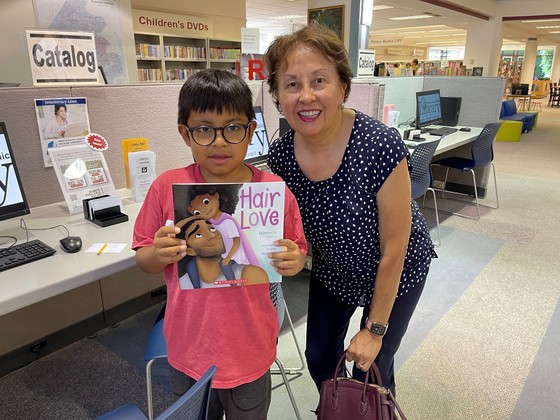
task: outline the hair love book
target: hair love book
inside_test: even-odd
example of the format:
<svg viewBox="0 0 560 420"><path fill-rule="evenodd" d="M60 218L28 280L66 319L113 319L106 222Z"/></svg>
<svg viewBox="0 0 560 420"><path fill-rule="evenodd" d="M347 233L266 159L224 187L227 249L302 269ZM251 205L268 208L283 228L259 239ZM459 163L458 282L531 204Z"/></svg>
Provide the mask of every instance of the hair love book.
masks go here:
<svg viewBox="0 0 560 420"><path fill-rule="evenodd" d="M257 183L231 183L173 184L174 224L182 230L178 236L186 240L187 246L187 256L177 263L180 289L191 289L239 286L281 282L282 277L270 263L269 253L282 250L273 243L283 237L285 184L281 182Z"/></svg>

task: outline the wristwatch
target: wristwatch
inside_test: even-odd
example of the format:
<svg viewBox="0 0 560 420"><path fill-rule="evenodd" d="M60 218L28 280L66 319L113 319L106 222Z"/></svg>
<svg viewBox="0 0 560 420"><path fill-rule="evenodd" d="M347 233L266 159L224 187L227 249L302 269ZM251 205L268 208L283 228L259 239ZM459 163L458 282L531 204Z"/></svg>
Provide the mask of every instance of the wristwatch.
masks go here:
<svg viewBox="0 0 560 420"><path fill-rule="evenodd" d="M376 335L380 336L384 336L387 330L388 326L388 324L386 325L372 321L367 318L365 324L365 328L373 334Z"/></svg>

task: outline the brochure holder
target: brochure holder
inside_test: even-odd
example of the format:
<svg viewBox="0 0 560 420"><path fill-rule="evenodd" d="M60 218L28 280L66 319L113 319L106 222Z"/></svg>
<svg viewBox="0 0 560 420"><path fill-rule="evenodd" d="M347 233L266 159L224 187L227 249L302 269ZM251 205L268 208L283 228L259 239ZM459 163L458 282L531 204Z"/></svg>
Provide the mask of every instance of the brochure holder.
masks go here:
<svg viewBox="0 0 560 420"><path fill-rule="evenodd" d="M83 202L84 217L94 223L101 227L105 227L128 221L129 219L127 214L123 214L119 197L111 196L106 196L84 199Z"/></svg>

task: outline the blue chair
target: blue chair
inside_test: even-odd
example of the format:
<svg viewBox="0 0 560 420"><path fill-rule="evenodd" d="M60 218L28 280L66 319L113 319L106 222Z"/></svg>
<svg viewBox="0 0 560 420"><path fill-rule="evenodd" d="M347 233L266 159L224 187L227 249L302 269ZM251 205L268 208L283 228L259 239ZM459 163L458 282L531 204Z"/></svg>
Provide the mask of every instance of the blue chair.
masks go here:
<svg viewBox="0 0 560 420"><path fill-rule="evenodd" d="M468 171L472 173L473 187L477 213L477 217L472 217L468 215L460 213L452 213L459 216L474 219L480 219L480 207L476 180L475 169L484 168L488 166L492 167L493 173L496 201L496 206L488 206L495 209L499 208L499 202L495 168L493 162L493 143L500 128L503 122L496 122L487 124L472 144L471 149L471 158L459 157L449 157L439 160L433 162L433 164L447 167L442 194L442 198L446 190L446 186L449 172L449 168L465 172Z"/></svg>
<svg viewBox="0 0 560 420"><path fill-rule="evenodd" d="M410 160L412 170L410 174L412 198L416 199L420 197L424 197L423 204L424 205L426 191L431 191L433 196L437 233L438 241L436 245L441 245L441 239L437 203L435 191L431 188L432 178L431 163L435 152L442 138L436 140L417 144L414 148Z"/></svg>
<svg viewBox="0 0 560 420"><path fill-rule="evenodd" d="M216 366L211 366L201 378L196 383L193 387L192 387L171 406L158 416L156 420L180 419L191 420L207 420L210 393L212 381L214 375L216 371ZM97 418L99 420L146 420L148 419L140 409L135 404L126 404Z"/></svg>
<svg viewBox="0 0 560 420"><path fill-rule="evenodd" d="M144 356L144 360L146 361L146 379L147 391L148 413L149 420L153 420L153 402L152 379L152 366L155 361L159 359L167 358L167 347L163 332L163 326L165 309L165 305L160 312L152 328Z"/></svg>

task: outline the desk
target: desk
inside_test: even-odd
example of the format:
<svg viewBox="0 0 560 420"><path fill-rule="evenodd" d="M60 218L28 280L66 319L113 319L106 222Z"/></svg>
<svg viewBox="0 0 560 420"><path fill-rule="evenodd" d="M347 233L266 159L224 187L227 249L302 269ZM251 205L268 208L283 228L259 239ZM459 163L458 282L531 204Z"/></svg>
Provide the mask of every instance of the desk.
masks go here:
<svg viewBox="0 0 560 420"><path fill-rule="evenodd" d="M125 203L123 210L129 217L129 221L108 227L102 228L84 219L83 214L69 216L65 203L59 203L31 209L31 214L24 217L28 229L49 227L62 224L67 227L71 235L81 236L83 243L82 251L74 254L67 253L61 250L59 240L66 235L58 229L29 232L31 239L38 238L55 249L57 253L49 257L4 271L0 272L0 316L71 290L135 266L135 253L130 248L134 222L142 203ZM105 253L101 255L84 252L94 243L128 243L127 247L120 253ZM1 221L0 234L16 236L20 241L25 238L25 231L19 227L19 218Z"/></svg>
<svg viewBox="0 0 560 420"><path fill-rule="evenodd" d="M458 131L448 135L443 138L437 148L434 156L438 155L470 143L475 140L482 130L482 127L471 127L471 131L469 132ZM439 139L439 136L433 136L428 133L425 133L420 136L426 139L425 141L435 140ZM399 132L402 136L404 132L405 128L398 128ZM405 140L405 144L409 142L414 143L412 140ZM458 129L462 127L455 127Z"/></svg>
<svg viewBox="0 0 560 420"><path fill-rule="evenodd" d="M520 105L520 111L530 111L531 109L531 103L532 99L535 95L530 94L526 95L508 94L506 94L506 100L512 99L516 99L520 100L518 101Z"/></svg>

